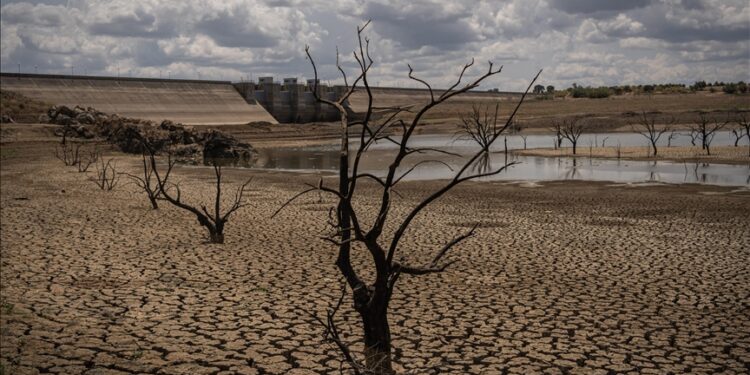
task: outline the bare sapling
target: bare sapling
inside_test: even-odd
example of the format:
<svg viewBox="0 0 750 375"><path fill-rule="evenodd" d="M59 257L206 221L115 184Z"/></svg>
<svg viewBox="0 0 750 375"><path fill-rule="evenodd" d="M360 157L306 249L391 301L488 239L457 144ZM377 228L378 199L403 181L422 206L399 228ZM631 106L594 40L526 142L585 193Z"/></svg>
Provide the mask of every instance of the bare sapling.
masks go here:
<svg viewBox="0 0 750 375"><path fill-rule="evenodd" d="M732 127L731 132L734 138L734 147L738 147L740 139L741 140L745 136L743 128L733 128Z"/></svg>
<svg viewBox="0 0 750 375"><path fill-rule="evenodd" d="M554 121L551 128L555 133L555 141L556 139L555 149L559 149L562 145L563 139L564 139L562 129L562 122L558 121Z"/></svg>
<svg viewBox="0 0 750 375"><path fill-rule="evenodd" d="M90 166L97 162L101 156L99 152L95 146L92 150L88 150L85 156L78 155L77 159L78 159L76 164L78 172L81 173L87 172Z"/></svg>
<svg viewBox="0 0 750 375"><path fill-rule="evenodd" d="M641 115L637 124L638 128L631 124L634 131L644 136L649 142L653 152L653 156L656 157L658 152L657 144L662 135L671 130L671 126L675 120L673 117L662 126L661 127L656 124L657 118L655 114L642 111Z"/></svg>
<svg viewBox="0 0 750 375"><path fill-rule="evenodd" d="M215 190L214 206L211 211L204 205L194 206L182 201L182 192L178 183L169 182L169 178L176 163L169 154L166 169L164 173L159 172L153 148L144 143L149 158L150 170L155 180L161 198L173 205L195 215L200 225L206 228L209 233L209 242L217 244L223 244L225 239L224 228L231 215L239 209L248 205L243 198L252 178L247 180L237 188L228 208L222 211L222 167L218 162L213 162L213 170L215 178Z"/></svg>
<svg viewBox="0 0 750 375"><path fill-rule="evenodd" d="M527 148L527 139L528 135L522 133L524 129L524 127L521 123L520 121L514 121L513 133L516 134L522 139L523 143L523 149L526 150Z"/></svg>
<svg viewBox="0 0 750 375"><path fill-rule="evenodd" d="M96 166L95 175L88 178L95 183L101 190L107 191L111 191L117 186L120 177L116 170L114 159L109 159L105 162L103 158L99 156Z"/></svg>
<svg viewBox="0 0 750 375"><path fill-rule="evenodd" d="M71 142L64 141L59 144L55 146L54 156L61 161L62 161L65 166L75 166L79 163L80 159L80 150L82 146L80 143L71 144Z"/></svg>
<svg viewBox="0 0 750 375"><path fill-rule="evenodd" d="M576 155L577 144L579 139L583 133L585 129L585 124L576 117L572 117L574 118L565 119L560 122L555 121L556 124L559 124L562 137L566 139L571 142L573 150L573 155Z"/></svg>
<svg viewBox="0 0 750 375"><path fill-rule="evenodd" d="M411 224L427 207L464 182L501 173L509 164L485 172L473 172L473 166L509 126L539 74L532 81L504 124L500 124L491 131L484 146L461 162L454 177L406 210L406 216L392 214L394 188L423 162L410 163L412 155L435 152L445 154L445 150L410 146L410 141L425 114L447 100L477 87L485 80L501 72L490 61L488 69L477 78L462 84L465 72L474 65L473 61L464 65L456 81L446 90L436 94L428 82L414 75L413 69L409 67L408 78L424 86L429 93L428 103L415 108L391 107L385 116L375 119L373 115L374 105L368 74L373 64L369 51L369 40L362 35L366 25L357 29L358 49L353 53L358 66L356 79L350 81L337 59L337 66L343 77L346 92L335 102L317 94L317 68L308 47L305 51L311 63L316 84L313 92L317 101L337 108L341 115L341 146L338 187L325 186L323 179L292 197L278 209L275 215L300 197L313 192L321 191L336 198L337 205L330 221L332 232L322 238L339 249L335 263L350 289L354 308L361 320L363 330L364 360L359 360L339 338L337 343L354 373L393 374L393 351L388 315L391 298L401 275L419 276L444 272L455 260L447 259L451 249L476 234L476 226L458 235L434 252L429 261L421 265L412 264L404 258L408 253L402 247L403 239L408 237ZM360 162L367 151L377 141L392 142L398 147L383 176L360 171ZM368 99L367 109L362 119L350 121L344 103L360 85ZM366 266L374 270L374 280L363 279L353 266L350 254L353 243L360 244L368 255ZM353 146L354 154L350 165L350 150L348 135L353 126L358 126L356 136L360 141ZM330 310L326 325L328 334L335 328L334 310ZM378 190L375 194L370 190L360 192L360 186L370 180ZM371 206L354 204L364 199L375 199L377 208L373 211ZM387 135L392 128L401 129L401 139L395 139Z"/></svg>
<svg viewBox="0 0 750 375"><path fill-rule="evenodd" d="M618 160L621 159L621 144L619 140L616 147L616 156Z"/></svg>
<svg viewBox="0 0 750 375"><path fill-rule="evenodd" d="M750 117L747 111L738 112L735 118L737 125L744 129L744 136L748 137L748 154L750 157ZM734 143L737 145L737 142Z"/></svg>
<svg viewBox="0 0 750 375"><path fill-rule="evenodd" d="M671 131L667 139L668 142L667 147L672 147L672 141L678 137L680 135L674 131Z"/></svg>
<svg viewBox="0 0 750 375"><path fill-rule="evenodd" d="M147 160L146 151L142 151L142 175L136 175L128 173L122 173L133 181L133 183L146 193L152 208L155 210L159 208L158 203L161 194L160 193L159 184L155 181L154 174L150 160ZM165 179L169 177L166 175Z"/></svg>
<svg viewBox="0 0 750 375"><path fill-rule="evenodd" d="M730 120L720 121L715 117L709 118L707 112L700 112L692 129L697 135L697 136L701 141L702 149L706 150L707 155L710 155L710 147L716 132L720 130L728 124Z"/></svg>
<svg viewBox="0 0 750 375"><path fill-rule="evenodd" d="M694 128L692 126L688 134L689 138L690 137L692 146L696 146L696 142L699 137L700 133Z"/></svg>

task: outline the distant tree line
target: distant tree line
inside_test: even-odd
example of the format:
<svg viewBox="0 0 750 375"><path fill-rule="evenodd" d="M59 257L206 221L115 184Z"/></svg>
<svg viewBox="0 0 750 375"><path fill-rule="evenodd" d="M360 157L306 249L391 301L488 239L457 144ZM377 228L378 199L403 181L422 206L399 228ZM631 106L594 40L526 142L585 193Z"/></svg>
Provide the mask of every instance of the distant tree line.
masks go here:
<svg viewBox="0 0 750 375"><path fill-rule="evenodd" d="M551 99L554 97L564 97L569 96L575 98L606 98L612 96L631 94L635 95L659 93L688 93L702 91L707 89L711 92L717 92L719 89L728 94L744 94L750 92L750 87L743 81L735 82L723 82L717 81L712 83L701 80L695 82L691 85L676 83L633 85L601 86L597 87L587 86L580 86L575 83L570 87L563 90L555 90L554 86L546 86L539 84L534 87L533 93L543 97L543 99Z"/></svg>

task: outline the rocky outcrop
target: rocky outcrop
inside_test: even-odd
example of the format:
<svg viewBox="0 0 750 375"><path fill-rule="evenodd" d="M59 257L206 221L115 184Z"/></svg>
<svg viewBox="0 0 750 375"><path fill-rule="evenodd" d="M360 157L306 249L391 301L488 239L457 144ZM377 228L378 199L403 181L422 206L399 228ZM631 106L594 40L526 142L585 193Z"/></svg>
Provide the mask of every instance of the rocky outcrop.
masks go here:
<svg viewBox="0 0 750 375"><path fill-rule="evenodd" d="M40 122L63 125L54 132L59 136L90 138L99 136L118 146L121 151L128 153L140 153L145 151L143 145L144 141L157 152L171 152L175 157L196 161L213 161L228 162L232 164L245 163L254 160L256 153L250 144L240 142L230 135L217 130L197 131L193 128L167 120L157 124L151 121L124 117L115 114L109 115L91 108L55 106L48 110L46 115L40 116Z"/></svg>
<svg viewBox="0 0 750 375"><path fill-rule="evenodd" d="M203 156L207 159L231 159L248 161L255 157L255 152L249 144L239 142L234 138L228 135L215 130L212 130L206 133L203 143Z"/></svg>

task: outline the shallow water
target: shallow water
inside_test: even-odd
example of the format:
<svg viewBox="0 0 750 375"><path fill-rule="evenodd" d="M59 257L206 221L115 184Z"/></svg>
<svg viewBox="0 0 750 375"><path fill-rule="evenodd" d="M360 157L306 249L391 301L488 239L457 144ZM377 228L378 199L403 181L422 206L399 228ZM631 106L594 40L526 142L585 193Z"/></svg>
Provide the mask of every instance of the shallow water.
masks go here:
<svg viewBox="0 0 750 375"><path fill-rule="evenodd" d="M563 180L590 180L626 182L699 183L704 184L738 186L750 185L750 165L731 165L711 163L685 163L665 161L645 161L561 157L555 158L529 156L505 157L502 140L498 140L498 145L487 159L487 164L476 168L498 168L509 162L517 162L499 174L483 180L538 181ZM305 171L315 170L334 171L338 168L338 153L336 144L301 148L262 149L253 168ZM471 142L446 135L414 136L411 147L434 147L469 156L476 149ZM582 137L579 144L583 154L590 143L603 144L614 147L618 142L623 146L646 146L646 140L641 134L627 133L612 134L588 134ZM393 143L383 142L372 147L362 162L361 171L380 175L384 174L395 148ZM449 179L456 173L438 162L421 165L404 180ZM551 147L554 138L549 135L531 135L526 138L527 148ZM730 133L723 132L717 134L712 146L734 144ZM461 158L440 155L440 160L455 169L463 164ZM523 149L523 139L518 136L508 136L508 149ZM690 145L690 138L684 135L672 140L672 145ZM743 140L744 148L748 141Z"/></svg>

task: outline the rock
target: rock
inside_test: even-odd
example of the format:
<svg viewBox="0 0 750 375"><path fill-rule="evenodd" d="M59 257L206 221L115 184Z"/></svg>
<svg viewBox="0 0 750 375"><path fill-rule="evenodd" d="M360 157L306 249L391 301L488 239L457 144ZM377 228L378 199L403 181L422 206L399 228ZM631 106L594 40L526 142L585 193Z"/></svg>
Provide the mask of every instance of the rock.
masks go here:
<svg viewBox="0 0 750 375"><path fill-rule="evenodd" d="M204 139L203 155L205 159L228 159L248 161L255 157L256 151L248 144L242 143L238 141L233 137L215 130L211 130L206 135Z"/></svg>
<svg viewBox="0 0 750 375"><path fill-rule="evenodd" d="M1 115L0 116L0 123L15 123L14 119L9 115L7 114L3 114Z"/></svg>
<svg viewBox="0 0 750 375"><path fill-rule="evenodd" d="M95 137L95 133L90 129L86 126L80 125L74 128L78 136L87 139L91 139Z"/></svg>
<svg viewBox="0 0 750 375"><path fill-rule="evenodd" d="M175 157L182 158L194 158L200 156L202 152L202 147L197 144L190 144L188 145L174 145L170 147L170 151Z"/></svg>
<svg viewBox="0 0 750 375"><path fill-rule="evenodd" d="M63 105L64 106L53 106L48 112L49 117L53 119L53 120L57 119L58 116L63 115L71 118L75 118L76 117L78 113L74 110L68 107Z"/></svg>
<svg viewBox="0 0 750 375"><path fill-rule="evenodd" d="M179 125L175 125L172 121L168 120L163 120L165 121L162 121L159 127L164 130L172 131L181 130L183 129L183 127Z"/></svg>
<svg viewBox="0 0 750 375"><path fill-rule="evenodd" d="M117 128L109 135L108 140L118 146L121 151L128 153L140 153L144 151L141 141L143 137L138 126L133 124L127 124Z"/></svg>
<svg viewBox="0 0 750 375"><path fill-rule="evenodd" d="M51 123L51 118L47 115L45 114L43 114L39 116L38 121L39 123L44 124Z"/></svg>
<svg viewBox="0 0 750 375"><path fill-rule="evenodd" d="M95 124L97 121L93 114L92 114L88 112L82 112L77 115L75 119L78 123L83 124Z"/></svg>
<svg viewBox="0 0 750 375"><path fill-rule="evenodd" d="M115 114L108 115L90 107L86 108L78 106L72 109L66 106L54 106L49 109L47 115L39 120L64 126L54 131L57 136L67 135L75 137L92 138L96 136L104 137L125 153L140 153L144 151L143 142L147 143L157 153L168 150L178 157L192 161L201 160L219 160L224 164L247 164L256 159L256 151L248 144L240 142L232 136L216 130L197 132L191 127L165 120L158 124L148 120L121 117Z"/></svg>
<svg viewBox="0 0 750 375"><path fill-rule="evenodd" d="M67 115L58 113L53 119L52 121L54 124L70 126L68 125L78 125L77 121L73 118Z"/></svg>

